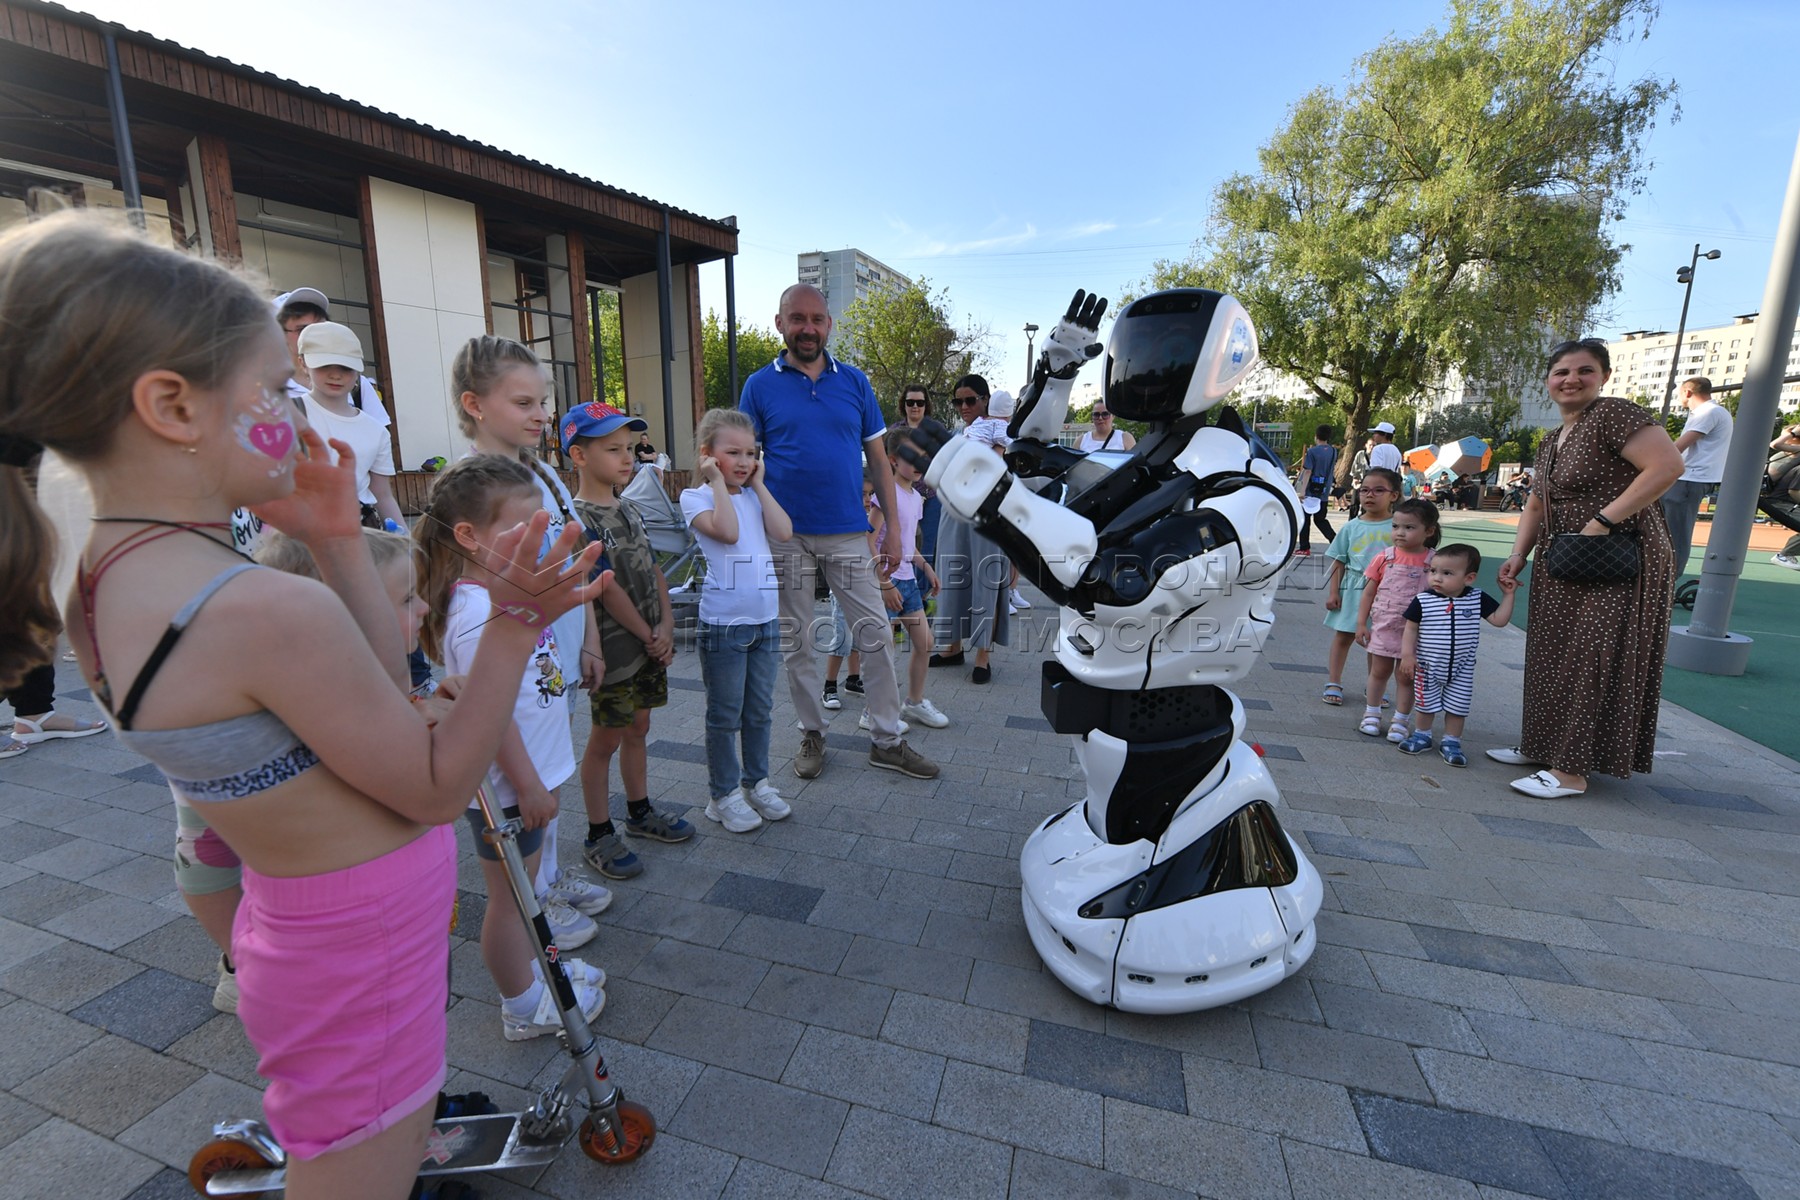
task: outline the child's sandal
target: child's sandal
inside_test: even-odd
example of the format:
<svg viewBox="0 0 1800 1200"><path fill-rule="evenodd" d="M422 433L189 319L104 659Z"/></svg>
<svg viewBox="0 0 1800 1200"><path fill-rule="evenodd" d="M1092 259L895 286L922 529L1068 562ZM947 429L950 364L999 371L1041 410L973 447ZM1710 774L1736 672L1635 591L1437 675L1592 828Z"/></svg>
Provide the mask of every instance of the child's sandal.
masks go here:
<svg viewBox="0 0 1800 1200"><path fill-rule="evenodd" d="M1343 702L1343 689L1341 685L1334 683L1329 683L1323 686L1321 697L1323 703L1333 706L1341 706Z"/></svg>
<svg viewBox="0 0 1800 1200"><path fill-rule="evenodd" d="M1373 737L1379 737L1383 734L1379 715L1370 714L1363 717L1359 725L1359 730L1362 734Z"/></svg>

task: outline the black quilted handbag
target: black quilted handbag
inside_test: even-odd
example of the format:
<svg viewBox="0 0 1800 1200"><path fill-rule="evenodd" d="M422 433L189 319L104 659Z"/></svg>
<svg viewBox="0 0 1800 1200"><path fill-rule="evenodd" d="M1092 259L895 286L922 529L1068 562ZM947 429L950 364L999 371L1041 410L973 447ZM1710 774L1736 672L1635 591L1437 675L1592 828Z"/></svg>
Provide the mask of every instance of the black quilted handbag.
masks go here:
<svg viewBox="0 0 1800 1200"><path fill-rule="evenodd" d="M1591 536L1575 533L1554 535L1543 557L1543 566L1549 577L1562 582L1589 584L1617 584L1635 579L1640 569L1640 547L1635 532L1614 531L1607 534Z"/></svg>

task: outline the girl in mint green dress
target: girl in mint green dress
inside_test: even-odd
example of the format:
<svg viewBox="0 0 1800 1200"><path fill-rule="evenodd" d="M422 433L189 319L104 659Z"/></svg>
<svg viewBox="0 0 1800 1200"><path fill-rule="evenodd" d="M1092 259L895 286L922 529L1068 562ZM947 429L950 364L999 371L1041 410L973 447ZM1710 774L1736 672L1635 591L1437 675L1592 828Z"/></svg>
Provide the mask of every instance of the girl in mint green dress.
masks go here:
<svg viewBox="0 0 1800 1200"><path fill-rule="evenodd" d="M1323 623L1334 631L1328 651L1329 682L1323 688L1321 699L1328 705L1341 705L1343 696L1342 677L1354 640L1361 593L1366 581L1363 573L1372 559L1390 543L1393 509L1401 497L1401 479L1397 473L1383 468L1372 468L1360 480L1361 514L1339 529L1325 553L1331 565L1327 583L1327 611Z"/></svg>

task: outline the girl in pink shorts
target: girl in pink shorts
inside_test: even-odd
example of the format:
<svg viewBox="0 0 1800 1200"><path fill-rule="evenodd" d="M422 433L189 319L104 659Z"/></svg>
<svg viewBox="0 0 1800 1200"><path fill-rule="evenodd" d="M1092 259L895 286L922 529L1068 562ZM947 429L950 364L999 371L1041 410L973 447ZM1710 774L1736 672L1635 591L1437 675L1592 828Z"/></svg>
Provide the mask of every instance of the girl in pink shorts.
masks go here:
<svg viewBox="0 0 1800 1200"><path fill-rule="evenodd" d="M571 565L536 575L546 519L502 532L480 550L498 617L484 629L463 693L433 726L406 700L405 650L393 609L362 538L349 447L336 446L342 467L316 433L301 427L285 391L292 364L267 300L252 285L216 263L157 246L117 216L81 210L14 227L0 236L0 688L47 658L51 638L66 623L49 595L56 540L26 480L45 449L83 476L94 502L91 526L71 532L77 584L69 598L67 635L96 700L107 710L122 744L151 760L244 863L244 897L234 927L233 959L241 965L241 1018L269 1082L264 1113L289 1154L290 1199L401 1198L412 1188L444 1072L446 932L455 880L453 840L445 826L458 817L498 751L539 627L601 590L585 582L598 547L576 555ZM248 563L232 545L233 509L252 507L261 519L305 543L328 586ZM560 538L544 560L564 564L577 537Z"/></svg>

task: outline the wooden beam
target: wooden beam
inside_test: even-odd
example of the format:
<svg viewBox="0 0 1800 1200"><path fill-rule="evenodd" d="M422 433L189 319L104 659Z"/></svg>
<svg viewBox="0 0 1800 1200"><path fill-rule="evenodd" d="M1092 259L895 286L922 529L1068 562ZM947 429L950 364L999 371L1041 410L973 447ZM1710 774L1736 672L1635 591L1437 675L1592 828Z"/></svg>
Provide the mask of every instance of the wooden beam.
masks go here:
<svg viewBox="0 0 1800 1200"><path fill-rule="evenodd" d="M359 178L359 225L364 247L365 278L370 308L372 337L376 345L378 363L377 384L390 416L390 436L393 458L397 468L405 467L401 457L399 420L395 398L377 250L375 224L373 219L370 178L365 175Z"/></svg>
<svg viewBox="0 0 1800 1200"><path fill-rule="evenodd" d="M478 240L480 251L480 274L483 303L483 313L486 332L491 336L494 332L492 299L487 250L488 245L486 229L485 212L481 205L476 205L475 210Z"/></svg>
<svg viewBox="0 0 1800 1200"><path fill-rule="evenodd" d="M579 394L568 398L571 407L599 398L592 384L592 344L586 292L586 258L584 237L578 230L568 230L565 235L570 296L570 307L576 377Z"/></svg>
<svg viewBox="0 0 1800 1200"><path fill-rule="evenodd" d="M238 262L242 260L242 248L236 213L235 192L232 181L229 152L226 142L216 135L201 133L197 138L202 179L196 182L204 194L215 257L223 261Z"/></svg>
<svg viewBox="0 0 1800 1200"><path fill-rule="evenodd" d="M692 412L696 429L706 410L706 404L699 293L699 267L695 264L689 263L684 267L688 297L688 348L690 359L692 386Z"/></svg>

